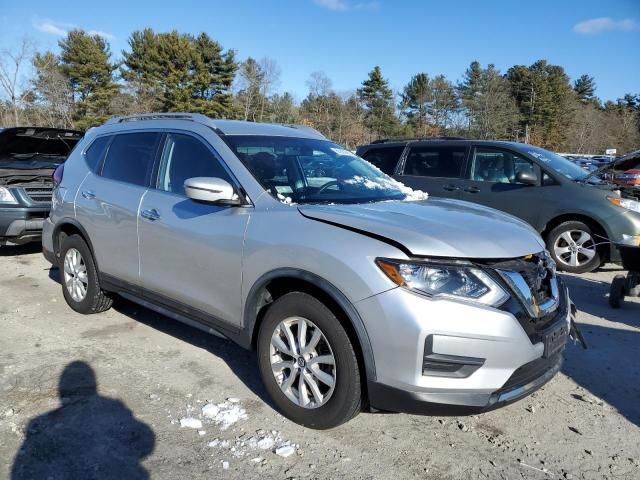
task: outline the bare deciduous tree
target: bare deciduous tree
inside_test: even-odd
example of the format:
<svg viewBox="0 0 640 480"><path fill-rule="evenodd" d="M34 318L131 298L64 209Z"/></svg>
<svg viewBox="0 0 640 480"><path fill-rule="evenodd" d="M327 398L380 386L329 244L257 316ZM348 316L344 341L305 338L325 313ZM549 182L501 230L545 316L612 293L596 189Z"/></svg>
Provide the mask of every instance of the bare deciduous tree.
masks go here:
<svg viewBox="0 0 640 480"><path fill-rule="evenodd" d="M14 50L2 49L0 63L0 87L3 93L7 98L13 114L13 123L17 126L20 122L20 118L21 104L27 92L23 90L23 77L25 66L28 62L32 53L32 43L26 36Z"/></svg>

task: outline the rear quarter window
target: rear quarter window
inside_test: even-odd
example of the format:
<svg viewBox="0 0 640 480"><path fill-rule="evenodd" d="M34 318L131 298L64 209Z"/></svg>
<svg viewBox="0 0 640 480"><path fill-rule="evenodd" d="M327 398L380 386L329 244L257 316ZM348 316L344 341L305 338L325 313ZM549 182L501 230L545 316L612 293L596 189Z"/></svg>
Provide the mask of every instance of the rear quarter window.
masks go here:
<svg viewBox="0 0 640 480"><path fill-rule="evenodd" d="M104 136L96 139L86 150L84 154L84 158L87 165L91 171L95 172L99 170L99 167L104 157L105 152L111 137L109 136Z"/></svg>
<svg viewBox="0 0 640 480"><path fill-rule="evenodd" d="M404 146L397 146L393 147L389 147L373 148L365 152L362 156L363 158L381 170L386 174L393 175L401 155L404 150Z"/></svg>

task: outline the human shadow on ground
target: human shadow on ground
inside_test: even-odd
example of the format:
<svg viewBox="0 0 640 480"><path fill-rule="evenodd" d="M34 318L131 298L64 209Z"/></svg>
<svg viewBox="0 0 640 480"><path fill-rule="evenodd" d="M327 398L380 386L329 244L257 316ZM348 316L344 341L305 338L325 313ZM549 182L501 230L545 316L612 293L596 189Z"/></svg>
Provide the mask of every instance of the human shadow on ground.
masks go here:
<svg viewBox="0 0 640 480"><path fill-rule="evenodd" d="M140 461L153 452L155 444L155 434L149 426L137 419L122 401L102 396L98 393L95 373L89 364L81 361L73 361L65 367L59 379L59 395L61 406L31 420L26 430L26 437L14 460L11 475L11 480L42 479L149 479L149 474Z"/></svg>

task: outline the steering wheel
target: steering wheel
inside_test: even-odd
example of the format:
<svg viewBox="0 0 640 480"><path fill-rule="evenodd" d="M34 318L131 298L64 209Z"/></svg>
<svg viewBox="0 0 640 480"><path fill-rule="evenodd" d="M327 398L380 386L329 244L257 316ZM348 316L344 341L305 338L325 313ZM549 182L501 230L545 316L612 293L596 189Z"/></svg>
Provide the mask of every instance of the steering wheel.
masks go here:
<svg viewBox="0 0 640 480"><path fill-rule="evenodd" d="M335 186L339 186L339 182L337 180L333 180L326 183L322 186L320 187L316 193L317 194L321 194L330 187Z"/></svg>

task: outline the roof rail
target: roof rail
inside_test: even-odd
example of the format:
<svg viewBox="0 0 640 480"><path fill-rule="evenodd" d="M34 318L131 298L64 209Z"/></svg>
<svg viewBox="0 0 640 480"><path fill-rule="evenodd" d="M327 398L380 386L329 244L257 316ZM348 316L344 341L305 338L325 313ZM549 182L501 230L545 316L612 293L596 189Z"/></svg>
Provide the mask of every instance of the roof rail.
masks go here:
<svg viewBox="0 0 640 480"><path fill-rule="evenodd" d="M468 140L464 137L452 136L435 136L433 137L394 137L375 140L370 143L373 144L378 144L392 142L412 141L433 140Z"/></svg>
<svg viewBox="0 0 640 480"><path fill-rule="evenodd" d="M174 113L151 113L137 114L119 117L113 117L107 120L104 124L110 124L130 122L149 120L188 120L207 125L209 126L213 126L213 121L205 115L197 113L187 113L178 112Z"/></svg>

